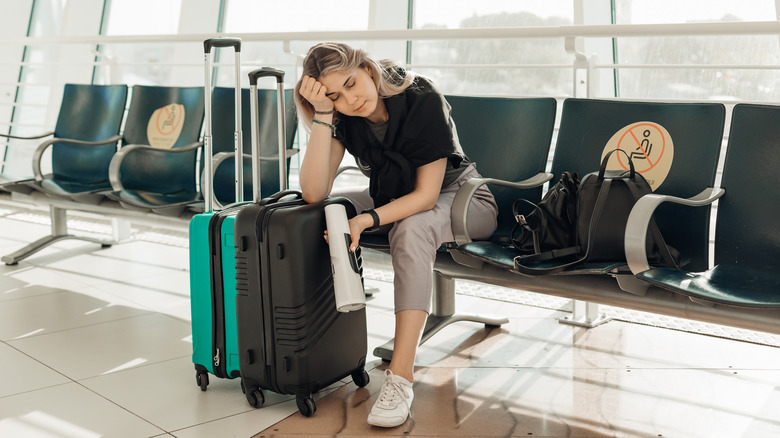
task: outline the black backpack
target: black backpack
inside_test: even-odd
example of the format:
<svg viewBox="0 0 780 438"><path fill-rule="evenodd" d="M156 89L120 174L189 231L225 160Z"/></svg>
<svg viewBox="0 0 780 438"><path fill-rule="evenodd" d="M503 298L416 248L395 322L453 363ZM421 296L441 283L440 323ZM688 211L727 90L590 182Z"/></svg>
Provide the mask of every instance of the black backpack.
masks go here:
<svg viewBox="0 0 780 438"><path fill-rule="evenodd" d="M555 248L545 251L539 248L533 254L517 255L514 260L515 270L523 274L536 275L554 274L586 262L616 262L625 261L625 227L630 212L637 200L646 194L652 193L652 189L642 175L635 171L633 163L629 157L630 170L606 171L608 161L613 152L620 151L627 155L625 151L617 149L608 153L602 161L599 171L587 174L582 179L576 191L576 219L571 233L576 237L573 245ZM655 222L651 219L648 232L647 250L651 264L679 267L680 254L666 244ZM533 266L541 262L556 261L560 263L551 265L547 262L542 266Z"/></svg>
<svg viewBox="0 0 780 438"><path fill-rule="evenodd" d="M525 199L517 199L513 205L513 215L516 221L510 235L513 246L523 254L533 254L571 246L576 244L577 191L580 181L577 172L564 172L557 183L549 189L539 204L535 204ZM533 208L527 215L521 214L522 208L528 204Z"/></svg>

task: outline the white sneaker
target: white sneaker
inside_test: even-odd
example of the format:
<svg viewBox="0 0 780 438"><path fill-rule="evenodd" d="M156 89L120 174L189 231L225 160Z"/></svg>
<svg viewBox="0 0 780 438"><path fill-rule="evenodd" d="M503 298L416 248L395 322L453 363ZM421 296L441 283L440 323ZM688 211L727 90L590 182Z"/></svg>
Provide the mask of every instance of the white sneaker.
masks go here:
<svg viewBox="0 0 780 438"><path fill-rule="evenodd" d="M383 427L393 427L402 425L407 420L410 415L410 408L414 397L411 383L402 377L394 375L389 369L385 371L386 378L379 395L378 399L375 403L367 419L368 424Z"/></svg>

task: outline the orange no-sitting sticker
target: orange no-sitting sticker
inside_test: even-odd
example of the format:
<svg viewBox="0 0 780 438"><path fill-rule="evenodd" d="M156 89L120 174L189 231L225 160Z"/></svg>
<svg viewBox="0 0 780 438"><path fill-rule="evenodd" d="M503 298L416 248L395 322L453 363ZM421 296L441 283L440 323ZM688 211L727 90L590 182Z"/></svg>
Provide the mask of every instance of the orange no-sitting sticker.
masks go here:
<svg viewBox="0 0 780 438"><path fill-rule="evenodd" d="M185 113L184 106L180 104L169 104L154 111L148 123L147 130L147 137L151 146L159 148L169 149L176 143L181 133L185 117Z"/></svg>
<svg viewBox="0 0 780 438"><path fill-rule="evenodd" d="M622 149L628 154L637 172L641 173L654 191L661 185L668 175L672 165L674 153L674 146L670 135L664 127L654 122L637 122L623 128L613 135L605 147L601 157L603 159L609 151L616 149ZM607 170L629 170L628 158L624 154L616 153L611 156L607 165Z"/></svg>

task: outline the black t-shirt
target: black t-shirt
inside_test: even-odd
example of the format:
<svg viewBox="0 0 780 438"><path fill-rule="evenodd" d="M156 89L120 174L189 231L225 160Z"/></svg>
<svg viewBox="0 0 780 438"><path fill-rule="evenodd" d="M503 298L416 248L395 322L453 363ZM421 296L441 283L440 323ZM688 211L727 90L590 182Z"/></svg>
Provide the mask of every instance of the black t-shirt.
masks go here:
<svg viewBox="0 0 780 438"><path fill-rule="evenodd" d="M369 191L377 207L409 193L414 189L417 168L443 158L448 158L447 168L443 187L455 180L469 162L459 143L454 123L450 116L451 108L442 95L427 78L417 76L411 86L400 94L383 99L389 115L384 139L380 140L363 118L339 115L336 137L357 160L359 164L369 167Z"/></svg>

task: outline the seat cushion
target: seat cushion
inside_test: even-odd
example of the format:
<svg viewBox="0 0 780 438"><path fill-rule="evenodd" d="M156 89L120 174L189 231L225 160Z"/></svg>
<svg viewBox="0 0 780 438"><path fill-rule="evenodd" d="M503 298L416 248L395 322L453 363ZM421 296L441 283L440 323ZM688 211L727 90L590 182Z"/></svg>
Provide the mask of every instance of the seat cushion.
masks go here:
<svg viewBox="0 0 780 438"><path fill-rule="evenodd" d="M169 207L179 206L183 208L190 204L201 201L200 193L196 192L183 191L170 194L162 194L144 191L128 190L124 190L119 192L111 192L107 193L108 197L117 201L130 208L149 209L159 209Z"/></svg>
<svg viewBox="0 0 780 438"><path fill-rule="evenodd" d="M48 194L53 195L67 197L78 194L88 192L92 192L110 190L111 186L108 180L98 182L90 183L82 181L72 181L52 178L39 181L34 181L29 184L35 188Z"/></svg>
<svg viewBox="0 0 780 438"><path fill-rule="evenodd" d="M780 274L773 272L762 271L739 265L729 264L720 264L702 273L694 273L668 268L654 268L637 275L637 277L659 287L692 297L722 304L745 307L768 308L780 308Z"/></svg>
<svg viewBox="0 0 780 438"><path fill-rule="evenodd" d="M24 180L5 182L0 185L0 191L21 193L22 194L29 194L34 188L30 186L30 183L34 183L36 181L33 179L22 179Z"/></svg>
<svg viewBox="0 0 780 438"><path fill-rule="evenodd" d="M459 246L456 250L464 254L479 260L509 271L514 271L514 258L521 253L511 244L485 241L477 241ZM552 275L598 275L623 271L627 270L625 262L599 262L597 263L585 263L570 269ZM534 264L532 266L538 268L546 268L555 266L564 262L556 261L548 261Z"/></svg>

